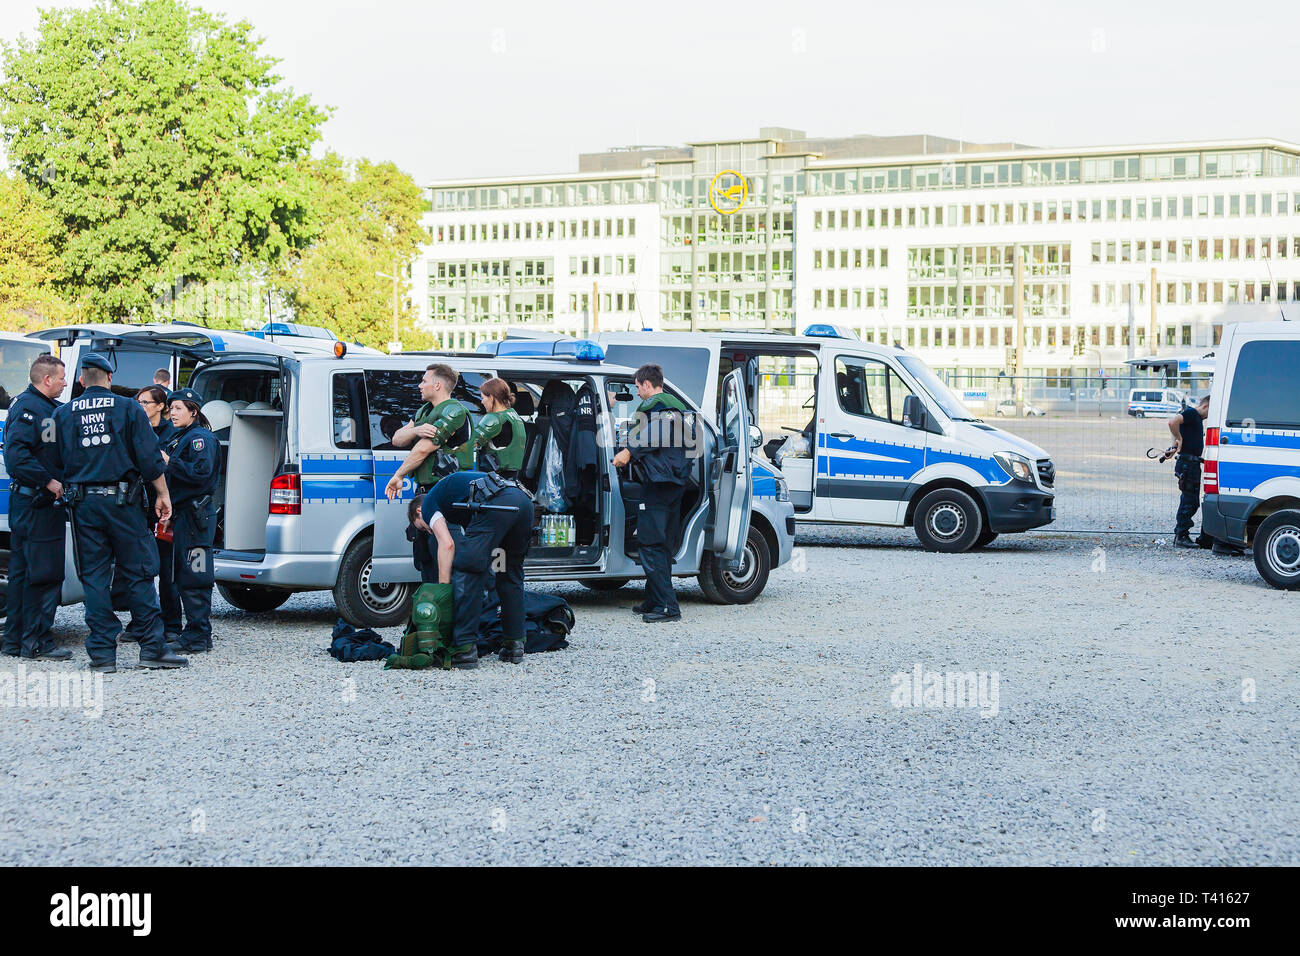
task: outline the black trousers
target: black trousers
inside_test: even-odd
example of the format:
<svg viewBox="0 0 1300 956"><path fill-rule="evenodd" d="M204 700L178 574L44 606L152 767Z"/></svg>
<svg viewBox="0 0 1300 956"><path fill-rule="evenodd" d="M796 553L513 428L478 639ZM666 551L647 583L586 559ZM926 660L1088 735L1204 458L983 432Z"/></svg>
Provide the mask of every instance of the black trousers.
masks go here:
<svg viewBox="0 0 1300 956"><path fill-rule="evenodd" d="M6 625L2 643L4 651L31 657L53 646L53 623L60 599L64 570L65 512L51 507L33 508L33 497L14 491L10 495L9 518L11 532L9 574L6 602Z"/></svg>
<svg viewBox="0 0 1300 956"><path fill-rule="evenodd" d="M178 628L177 641L185 650L212 649L211 610L214 582L212 548L215 532L215 514L210 505L200 514L190 502L176 506L173 521L173 541L168 551L169 562L158 578L161 606L171 605L184 612L184 628Z"/></svg>
<svg viewBox="0 0 1300 956"><path fill-rule="evenodd" d="M162 620L153 581L159 570L158 551L142 505L115 504L112 497L89 494L75 506L72 519L78 558L78 570L85 594L85 617L89 632L85 642L92 663L115 662L117 642L122 627L114 613L111 592L114 573L120 574L122 592L139 636L141 654L147 657L161 656L164 649Z"/></svg>
<svg viewBox="0 0 1300 956"><path fill-rule="evenodd" d="M507 488L491 499L490 504L516 507L516 512L482 511L475 513L466 526L463 540L458 539L453 563L454 627L453 646L476 645L485 594L493 575L501 605L502 635L505 641L522 641L524 637L524 578L523 565L531 540L533 517L533 501L527 494L515 488Z"/></svg>
<svg viewBox="0 0 1300 956"><path fill-rule="evenodd" d="M1180 459L1175 462L1174 471L1181 495L1175 522L1175 537L1189 534L1194 517L1200 506L1202 470L1200 462Z"/></svg>
<svg viewBox="0 0 1300 956"><path fill-rule="evenodd" d="M679 608L672 584L672 570L673 556L680 544L681 508L684 485L653 482L645 484L643 502L637 513L637 538L641 564L646 576L646 604L659 611L678 614Z"/></svg>

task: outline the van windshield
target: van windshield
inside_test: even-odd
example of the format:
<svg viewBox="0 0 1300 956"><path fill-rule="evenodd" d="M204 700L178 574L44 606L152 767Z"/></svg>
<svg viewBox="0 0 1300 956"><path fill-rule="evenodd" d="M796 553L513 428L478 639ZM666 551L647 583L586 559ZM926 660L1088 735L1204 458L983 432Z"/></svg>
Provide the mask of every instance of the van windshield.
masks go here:
<svg viewBox="0 0 1300 956"><path fill-rule="evenodd" d="M899 355L898 360L910 373L949 418L955 421L978 421L954 391L938 377L936 373L922 360L912 355Z"/></svg>

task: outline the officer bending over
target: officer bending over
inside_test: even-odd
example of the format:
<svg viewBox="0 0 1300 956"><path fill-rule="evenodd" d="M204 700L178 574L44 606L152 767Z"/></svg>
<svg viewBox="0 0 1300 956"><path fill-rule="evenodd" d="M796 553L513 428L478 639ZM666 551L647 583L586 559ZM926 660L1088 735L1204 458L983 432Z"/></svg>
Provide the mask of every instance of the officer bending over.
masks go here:
<svg viewBox="0 0 1300 956"><path fill-rule="evenodd" d="M481 383L480 392L485 412L472 431L471 444L475 451L478 469L487 472L495 472L507 478L514 478L522 466L527 436L523 421L513 409L516 399L515 391L501 378L491 378Z"/></svg>
<svg viewBox="0 0 1300 956"><path fill-rule="evenodd" d="M1200 506L1202 486L1202 458L1204 447L1204 421L1208 417L1210 396L1207 392L1194 406L1184 404L1182 409L1168 420L1168 426L1173 437L1173 446L1176 452L1175 471L1181 496L1175 523L1175 545L1179 547L1210 547L1212 542L1214 554L1239 556L1243 551L1206 538L1203 531L1200 540L1194 541L1190 536L1192 520Z"/></svg>
<svg viewBox="0 0 1300 956"><path fill-rule="evenodd" d="M6 627L3 640L3 653L29 659L66 660L72 655L68 649L55 647L52 632L64 575L65 510L53 504L63 493L59 469L55 462L53 417L67 380L63 361L46 353L35 358L28 373L31 383L9 406L4 438L4 461L11 479L9 504L10 548Z"/></svg>
<svg viewBox="0 0 1300 956"><path fill-rule="evenodd" d="M144 483L151 482L156 494L155 512L160 521L171 517L171 502L163 472L165 463L147 416L134 399L111 392L112 367L104 356L90 352L82 361L81 383L85 391L56 411L54 418L56 435L54 464L63 470L66 496L72 505L75 556L85 595L85 615L89 633L85 641L93 671L116 672L116 647L121 628L112 608L110 589L115 560L132 616L139 623L140 665L149 668L185 667L189 661L165 649L163 627L153 580L160 567L146 510Z"/></svg>
<svg viewBox="0 0 1300 956"><path fill-rule="evenodd" d="M176 432L164 451L167 484L173 494L171 526L173 537L170 562L160 575L160 591L167 594L163 604L179 604L184 611L185 625L168 649L174 652L203 653L213 648L210 619L214 574L212 554L216 520L213 497L218 481L218 443L200 409L200 395L192 389L184 387L169 394L170 417Z"/></svg>
<svg viewBox="0 0 1300 956"><path fill-rule="evenodd" d="M422 403L413 420L394 432L392 443L396 448L414 447L385 488L388 499L393 500L400 496L404 477L412 474L416 489L428 489L445 474L473 467L469 416L464 406L450 395L459 378L457 371L444 364L436 363L428 366L419 386ZM453 450L449 455L444 449Z"/></svg>
<svg viewBox="0 0 1300 956"><path fill-rule="evenodd" d="M423 583L450 584L455 550L455 541L449 526L440 513L435 512L430 521L426 522L421 510L426 494L420 493L413 498L408 507L408 520L407 539L412 542L414 563Z"/></svg>
<svg viewBox="0 0 1300 956"><path fill-rule="evenodd" d="M635 461L642 466L645 477L642 507L637 511L636 532L641 564L646 576L646 600L632 609L648 623L679 620L681 615L673 588L671 575L673 555L680 543L681 504L690 467L684 448L684 414L687 410L677 398L663 391L663 372L658 364L645 364L635 372L636 389L642 401L637 411L638 423L628 432L627 445L614 456L613 463L620 470Z"/></svg>
<svg viewBox="0 0 1300 956"><path fill-rule="evenodd" d="M510 663L521 663L524 655L524 562L531 540L533 517L533 498L517 483L496 475L473 471L462 471L442 478L426 496L423 505L424 520L436 530L439 521L459 525L464 531L463 539L457 542L452 567L454 604L453 667L470 668L477 667L477 638L485 593L493 570L500 602L504 642L498 657ZM455 507L466 501L487 507L482 510Z"/></svg>

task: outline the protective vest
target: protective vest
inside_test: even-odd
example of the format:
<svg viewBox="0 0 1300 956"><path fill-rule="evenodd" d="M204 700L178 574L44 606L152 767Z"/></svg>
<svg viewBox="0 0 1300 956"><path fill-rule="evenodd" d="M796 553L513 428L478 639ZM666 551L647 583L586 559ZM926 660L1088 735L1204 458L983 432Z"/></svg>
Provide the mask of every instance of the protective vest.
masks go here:
<svg viewBox="0 0 1300 956"><path fill-rule="evenodd" d="M421 406L413 420L416 425L431 424L437 429L439 447L423 461L414 473L415 483L420 486L434 485L441 477L459 470L473 468L473 446L469 443L470 433L470 424L467 410L458 400L449 398L440 403L435 407L426 402Z"/></svg>
<svg viewBox="0 0 1300 956"><path fill-rule="evenodd" d="M498 471L513 475L522 467L526 443L526 433L523 421L511 407L502 411L483 415L474 429L472 443L478 454L479 471Z"/></svg>

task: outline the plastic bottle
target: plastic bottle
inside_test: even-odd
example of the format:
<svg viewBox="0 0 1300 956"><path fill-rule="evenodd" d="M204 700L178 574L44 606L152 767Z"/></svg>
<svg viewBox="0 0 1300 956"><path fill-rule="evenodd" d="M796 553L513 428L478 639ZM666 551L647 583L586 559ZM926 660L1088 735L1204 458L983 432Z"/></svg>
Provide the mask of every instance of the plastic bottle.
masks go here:
<svg viewBox="0 0 1300 956"><path fill-rule="evenodd" d="M574 518L571 514L567 519L566 526L566 542L570 547L576 544L576 527Z"/></svg>

